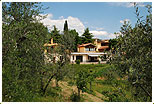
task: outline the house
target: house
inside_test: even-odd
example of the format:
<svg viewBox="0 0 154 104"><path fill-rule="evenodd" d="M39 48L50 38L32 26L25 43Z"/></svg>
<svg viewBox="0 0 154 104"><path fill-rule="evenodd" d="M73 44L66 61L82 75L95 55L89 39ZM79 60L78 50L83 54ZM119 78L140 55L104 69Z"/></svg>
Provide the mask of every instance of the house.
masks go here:
<svg viewBox="0 0 154 104"><path fill-rule="evenodd" d="M101 62L102 60L102 56L106 55L105 50L108 51L109 49L109 41L107 40L94 39L94 42L93 43L89 43L83 44L77 46L77 52L72 52L70 56L70 61L71 63L75 63L76 60L80 60L80 62ZM54 63L57 62L60 58L62 56L56 53L56 49L58 46L58 44L57 43L53 43L53 38L51 38L50 43L48 43L44 44L45 49L44 53L45 59L45 63L49 63L52 62Z"/></svg>
<svg viewBox="0 0 154 104"><path fill-rule="evenodd" d="M53 38L51 38L49 43L44 44L45 49L44 52L45 59L45 63L50 63L51 62L55 63L59 58L57 56L56 49L58 45L57 43L53 43ZM52 53L52 54L51 55L51 53Z"/></svg>
<svg viewBox="0 0 154 104"><path fill-rule="evenodd" d="M44 44L44 47L46 47L45 52L45 53L49 52L49 54L51 50L56 48L58 45L57 43L53 43L53 38L51 38L49 43Z"/></svg>
<svg viewBox="0 0 154 104"><path fill-rule="evenodd" d="M80 45L77 46L77 52L72 52L70 58L71 63L75 63L76 60L80 60L80 62L101 62L102 60L102 58L101 57L107 54L103 51L107 50L108 52L109 48L109 40L104 40L96 39L95 38L94 43L88 43Z"/></svg>

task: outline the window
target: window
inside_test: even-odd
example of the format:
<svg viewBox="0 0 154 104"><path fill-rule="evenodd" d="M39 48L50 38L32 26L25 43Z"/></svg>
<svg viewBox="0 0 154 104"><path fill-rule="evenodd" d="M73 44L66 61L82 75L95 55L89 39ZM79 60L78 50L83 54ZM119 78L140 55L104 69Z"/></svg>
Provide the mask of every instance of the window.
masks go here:
<svg viewBox="0 0 154 104"><path fill-rule="evenodd" d="M94 48L90 48L90 51L94 51L95 49Z"/></svg>
<svg viewBox="0 0 154 104"><path fill-rule="evenodd" d="M95 48L85 48L85 51L95 51Z"/></svg>
<svg viewBox="0 0 154 104"><path fill-rule="evenodd" d="M85 48L85 51L89 51L89 48Z"/></svg>
<svg viewBox="0 0 154 104"><path fill-rule="evenodd" d="M101 43L101 46L105 46L105 43Z"/></svg>

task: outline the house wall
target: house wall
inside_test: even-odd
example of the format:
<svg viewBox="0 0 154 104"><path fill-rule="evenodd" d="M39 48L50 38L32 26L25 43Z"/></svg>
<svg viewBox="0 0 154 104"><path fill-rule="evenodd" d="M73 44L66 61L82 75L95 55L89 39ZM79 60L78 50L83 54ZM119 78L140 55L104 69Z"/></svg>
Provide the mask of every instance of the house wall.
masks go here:
<svg viewBox="0 0 154 104"><path fill-rule="evenodd" d="M82 56L83 58L83 62L87 62L88 60L88 55L72 55L70 57L70 61L73 63L75 63L76 59L76 56ZM74 56L74 60L73 61L73 56Z"/></svg>
<svg viewBox="0 0 154 104"><path fill-rule="evenodd" d="M73 63L75 63L76 57L76 55L72 55L70 57L70 61ZM74 56L74 60L73 61L73 56Z"/></svg>
<svg viewBox="0 0 154 104"><path fill-rule="evenodd" d="M97 46L96 51L100 51L98 50L101 46L101 43L99 43L101 42L97 43L96 48Z"/></svg>
<svg viewBox="0 0 154 104"><path fill-rule="evenodd" d="M79 47L79 51L77 52L85 52L85 47Z"/></svg>
<svg viewBox="0 0 154 104"><path fill-rule="evenodd" d="M94 42L94 43L96 46L96 51L100 51L97 49L101 47L101 42L98 42L96 38Z"/></svg>
<svg viewBox="0 0 154 104"><path fill-rule="evenodd" d="M93 53L97 51L87 51L86 52L85 47L79 47L78 50L78 52L82 52L85 53L83 52L89 53ZM100 45L101 45L101 44L100 43Z"/></svg>
<svg viewBox="0 0 154 104"><path fill-rule="evenodd" d="M88 60L88 55L82 55L83 57L83 62L87 62Z"/></svg>

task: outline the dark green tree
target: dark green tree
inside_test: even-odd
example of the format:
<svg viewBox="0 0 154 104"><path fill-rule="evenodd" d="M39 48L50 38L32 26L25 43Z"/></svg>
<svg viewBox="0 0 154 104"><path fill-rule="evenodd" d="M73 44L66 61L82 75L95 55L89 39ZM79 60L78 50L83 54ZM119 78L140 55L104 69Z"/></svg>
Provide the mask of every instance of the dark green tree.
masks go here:
<svg viewBox="0 0 154 104"><path fill-rule="evenodd" d="M82 35L82 43L91 43L95 40L92 39L93 36L92 33L90 33L88 28L87 27Z"/></svg>
<svg viewBox="0 0 154 104"><path fill-rule="evenodd" d="M67 20L65 20L64 27L64 34L66 32L67 34L68 30L68 27Z"/></svg>
<svg viewBox="0 0 154 104"><path fill-rule="evenodd" d="M75 38L77 33L74 31L69 31L68 29L67 20L66 22L65 20L64 27L63 36L62 34L60 41L61 39L60 43L63 47L66 52L66 49L68 53L70 56L70 54L73 50L73 49L75 46ZM75 34L74 35L74 33L75 33Z"/></svg>
<svg viewBox="0 0 154 104"><path fill-rule="evenodd" d="M109 42L109 48L112 49L116 48L116 46L118 42L116 38L114 39L110 39Z"/></svg>
<svg viewBox="0 0 154 104"><path fill-rule="evenodd" d="M3 19L2 30L2 40L3 38L2 45L3 45L2 49L2 53L3 57L2 58L2 72L3 81L2 79L3 85L3 91L2 95L3 97L2 101L32 101L33 99L34 98L40 94L40 75L42 68L43 70L44 62L44 49L43 45L49 40L48 35L49 37L48 30L43 24L38 22L35 17L39 16L42 7L37 3L30 2L25 3L21 2L16 3L16 2L7 3L3 2L3 7L2 5L3 10L2 15Z"/></svg>
<svg viewBox="0 0 154 104"><path fill-rule="evenodd" d="M89 69L87 75L87 82L88 82L90 86L90 90L92 93L92 83L95 79L96 78L96 74L95 70L91 69Z"/></svg>
<svg viewBox="0 0 154 104"><path fill-rule="evenodd" d="M70 30L69 32L72 36L74 39L74 44L73 51L76 52L77 52L77 46L78 44L82 44L81 38L80 37L78 33L79 32L76 32L75 28L74 30Z"/></svg>
<svg viewBox="0 0 154 104"><path fill-rule="evenodd" d="M87 88L87 72L84 70L81 71L81 70L77 72L76 76L75 80L76 78L76 85L78 89L78 95L80 101L80 91L84 92Z"/></svg>
<svg viewBox="0 0 154 104"><path fill-rule="evenodd" d="M58 32L60 32L56 27L55 25L54 28L51 32L51 36L53 39L54 44L55 43L59 43L61 36L62 35Z"/></svg>

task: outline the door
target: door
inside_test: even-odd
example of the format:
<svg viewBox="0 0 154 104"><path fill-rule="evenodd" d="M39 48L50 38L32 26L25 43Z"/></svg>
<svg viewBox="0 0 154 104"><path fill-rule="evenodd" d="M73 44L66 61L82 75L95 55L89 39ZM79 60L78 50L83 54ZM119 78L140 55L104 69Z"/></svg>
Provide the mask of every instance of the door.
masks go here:
<svg viewBox="0 0 154 104"><path fill-rule="evenodd" d="M80 62L83 62L83 56L76 56L76 60L80 60Z"/></svg>

